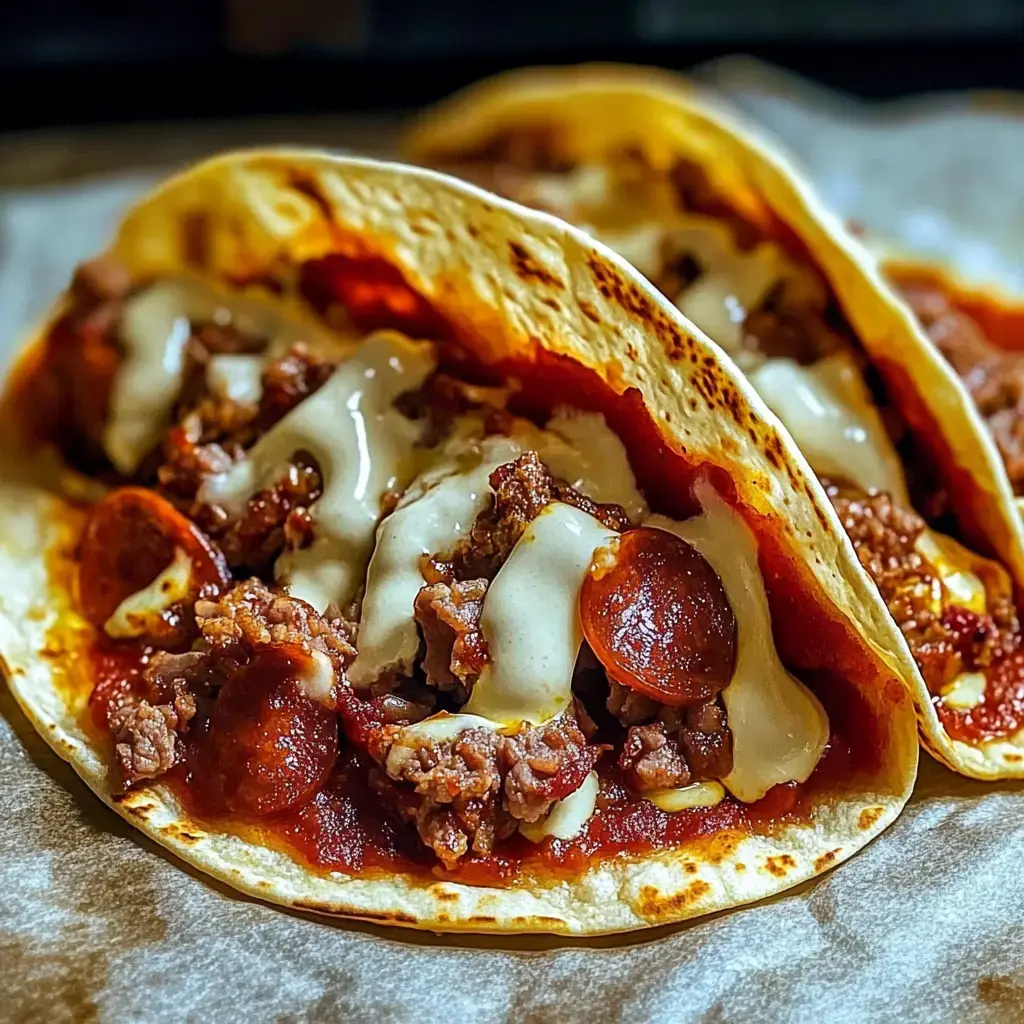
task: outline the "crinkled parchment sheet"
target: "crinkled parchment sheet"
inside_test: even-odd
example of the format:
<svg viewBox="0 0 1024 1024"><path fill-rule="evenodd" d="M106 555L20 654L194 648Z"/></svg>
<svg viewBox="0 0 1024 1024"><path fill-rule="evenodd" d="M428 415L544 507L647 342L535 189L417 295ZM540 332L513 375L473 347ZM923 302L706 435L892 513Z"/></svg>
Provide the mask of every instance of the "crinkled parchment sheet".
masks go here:
<svg viewBox="0 0 1024 1024"><path fill-rule="evenodd" d="M988 787L956 777L924 757L917 791L899 822L838 871L770 901L675 928L663 928L625 940L453 939L323 921L263 905L191 873L101 805L31 729L4 686L0 690L0 1021L307 1021L442 1022L707 1021L1024 1020L1024 784ZM148 179L137 174L75 185L0 192L0 337L9 356L23 327L41 314L77 260L101 246L120 208Z"/></svg>

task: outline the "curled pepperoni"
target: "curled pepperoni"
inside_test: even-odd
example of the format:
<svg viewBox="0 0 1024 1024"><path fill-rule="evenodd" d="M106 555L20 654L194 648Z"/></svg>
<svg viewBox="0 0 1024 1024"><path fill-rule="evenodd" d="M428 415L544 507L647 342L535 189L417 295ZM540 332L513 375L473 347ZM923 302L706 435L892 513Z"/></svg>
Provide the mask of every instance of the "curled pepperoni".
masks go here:
<svg viewBox="0 0 1024 1024"><path fill-rule="evenodd" d="M609 676L618 683L670 705L685 705L711 698L731 681L736 655L736 621L723 585L711 565L695 548L673 534L658 529L638 528L620 536L612 560L595 566L585 580L580 593L580 615L584 635Z"/></svg>
<svg viewBox="0 0 1024 1024"><path fill-rule="evenodd" d="M205 589L209 592L227 586L231 576L222 554L200 530L163 498L143 488L125 487L110 492L92 508L81 543L79 573L79 595L82 612L89 621L101 628L125 598L149 585L173 562L176 548L182 550L190 560L192 587L196 594Z"/></svg>
<svg viewBox="0 0 1024 1024"><path fill-rule="evenodd" d="M302 685L302 674L311 670L310 655L296 646L264 647L222 687L212 711L209 739L214 763L220 775L225 806L235 813L266 815L304 804L316 793L332 770L339 751L337 715L333 707L307 696Z"/></svg>

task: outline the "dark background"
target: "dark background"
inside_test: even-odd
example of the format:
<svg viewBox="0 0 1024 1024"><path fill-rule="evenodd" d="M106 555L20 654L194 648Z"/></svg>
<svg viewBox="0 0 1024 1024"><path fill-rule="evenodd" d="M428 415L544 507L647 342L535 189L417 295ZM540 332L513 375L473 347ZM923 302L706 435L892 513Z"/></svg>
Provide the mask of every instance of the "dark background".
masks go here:
<svg viewBox="0 0 1024 1024"><path fill-rule="evenodd" d="M888 97L934 89L1024 88L1024 4L1019 0L753 0L627 0L514 0L176 0L0 0L0 130L170 118L401 110L443 96L459 86L508 66L598 59L642 62L682 69L727 53L750 53L863 97Z"/></svg>

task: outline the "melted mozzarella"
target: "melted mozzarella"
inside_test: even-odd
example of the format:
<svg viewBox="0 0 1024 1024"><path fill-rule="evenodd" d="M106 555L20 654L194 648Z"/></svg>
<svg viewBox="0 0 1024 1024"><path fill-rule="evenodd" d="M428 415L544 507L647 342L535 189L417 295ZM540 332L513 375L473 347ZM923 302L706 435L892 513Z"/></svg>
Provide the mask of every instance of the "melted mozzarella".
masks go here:
<svg viewBox="0 0 1024 1024"><path fill-rule="evenodd" d="M948 538L942 537L924 530L915 541L915 549L939 575L942 586L953 603L960 605L977 614L985 614L987 606L987 594L982 580L966 566L970 556L965 549ZM941 595L937 595L937 610L941 610Z"/></svg>
<svg viewBox="0 0 1024 1024"><path fill-rule="evenodd" d="M706 334L728 351L735 353L741 349L743 338L743 324L748 312L760 306L767 293L777 282L797 272L780 247L770 242L762 242L750 249L741 249L736 245L730 224L708 217L694 217L671 231L671 251L691 255L701 270L701 276L676 299L676 306Z"/></svg>
<svg viewBox="0 0 1024 1024"><path fill-rule="evenodd" d="M325 653L314 649L311 653L311 660L305 671L301 673L298 680L303 691L310 699L330 706L332 702L335 677L333 665L330 659Z"/></svg>
<svg viewBox="0 0 1024 1024"><path fill-rule="evenodd" d="M701 781L683 787L655 790L643 794L647 799L660 809L669 813L700 807L714 806L721 802L725 795L725 789L720 783L713 781Z"/></svg>
<svg viewBox="0 0 1024 1024"><path fill-rule="evenodd" d="M520 826L520 832L532 842L538 843L548 836L564 840L572 839L582 831L594 812L599 791L599 780L596 772L591 772L577 790L555 803L545 818L533 823L523 822Z"/></svg>
<svg viewBox="0 0 1024 1024"><path fill-rule="evenodd" d="M596 550L619 536L586 513L561 503L552 503L531 522L488 589L481 617L481 629L491 655L464 710L507 726L523 721L537 725L558 715L570 704L572 671L583 639L578 614L578 594Z"/></svg>
<svg viewBox="0 0 1024 1024"><path fill-rule="evenodd" d="M172 562L147 586L123 599L104 625L104 630L111 638L122 639L138 637L150 632L150 625L172 606L188 597L191 589L192 573L191 561L183 549L175 548Z"/></svg>
<svg viewBox="0 0 1024 1024"><path fill-rule="evenodd" d="M620 504L634 521L642 519L648 512L647 504L639 491L622 441L599 414L559 410L547 423L539 447L539 454L554 474L561 477L596 502ZM566 444L557 444L562 439Z"/></svg>
<svg viewBox="0 0 1024 1024"><path fill-rule="evenodd" d="M493 470L521 454L521 447L512 438L494 438L483 441L476 450L475 465L459 466L459 459L447 461L441 470L434 469L428 474L433 483L414 482L398 507L377 528L376 545L369 566L357 642L358 655L347 674L354 687L368 687L390 668L406 676L411 673L420 640L413 614L414 600L424 584L420 566L422 557L446 553L470 531L479 513L487 507L492 493L487 479Z"/></svg>
<svg viewBox="0 0 1024 1024"><path fill-rule="evenodd" d="M986 679L983 673L973 672L959 674L952 682L942 689L941 698L946 705L959 709L968 710L977 706L985 700Z"/></svg>
<svg viewBox="0 0 1024 1024"><path fill-rule="evenodd" d="M831 355L809 366L802 366L787 358L770 359L748 374L750 381L761 396L783 422L817 474L838 476L851 480L865 490L887 491L901 502L906 502L906 489L901 465L870 395L850 353L843 352Z"/></svg>
<svg viewBox="0 0 1024 1024"><path fill-rule="evenodd" d="M307 452L317 462L323 482L322 496L309 508L315 538L309 547L284 553L275 565L275 578L288 582L290 593L322 612L330 603L345 604L355 593L371 550L383 495L392 488L404 488L413 474L412 450L421 428L401 414L392 404L401 393L419 387L437 364L432 345L414 342L394 332L383 332L369 337L318 391L298 405L255 444L244 460L219 477L207 480L199 500L215 500L237 510L256 492L279 482L296 452Z"/></svg>
<svg viewBox="0 0 1024 1024"><path fill-rule="evenodd" d="M722 694L733 739L733 768L722 784L741 801L752 803L777 784L792 781L803 782L809 777L822 755L829 736L828 718L819 702L807 688L787 672L777 654L772 635L770 611L759 567L756 540L747 525L718 495L706 480L700 481L694 492L703 510L701 514L680 524L656 515L644 525L668 530L694 546L709 562L721 580L737 620L737 653L734 675Z"/></svg>
<svg viewBox="0 0 1024 1024"><path fill-rule="evenodd" d="M125 300L120 326L120 337L125 353L112 387L108 420L104 435L104 448L113 465L123 474L131 475L157 440L168 419L182 383L184 349L190 335L192 322L214 322L223 326L232 325L244 333L267 339L271 351L297 340L308 340L320 346L336 346L336 340L311 325L287 322L272 306L247 297L225 295L197 282L171 278L154 284Z"/></svg>
<svg viewBox="0 0 1024 1024"><path fill-rule="evenodd" d="M263 357L254 355L214 355L208 360L206 368L206 382L215 396L236 402L254 404L259 402L262 395L262 373L264 361Z"/></svg>

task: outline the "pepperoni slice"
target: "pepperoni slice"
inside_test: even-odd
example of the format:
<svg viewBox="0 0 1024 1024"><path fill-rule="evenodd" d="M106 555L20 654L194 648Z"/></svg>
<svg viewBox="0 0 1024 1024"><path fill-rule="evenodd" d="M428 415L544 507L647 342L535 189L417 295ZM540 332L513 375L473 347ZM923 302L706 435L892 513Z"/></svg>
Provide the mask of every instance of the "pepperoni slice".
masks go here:
<svg viewBox="0 0 1024 1024"><path fill-rule="evenodd" d="M611 563L594 566L581 587L579 610L584 635L611 679L668 705L684 705L709 699L729 683L736 663L736 621L721 581L707 560L691 545L667 531L641 527L620 536Z"/></svg>
<svg viewBox="0 0 1024 1024"><path fill-rule="evenodd" d="M230 574L222 554L200 530L163 498L144 488L126 487L111 491L92 508L81 543L79 575L79 595L83 615L100 629L125 598L148 585L173 562L176 547L182 549L191 561L193 586L197 591L202 587L222 588L230 582Z"/></svg>
<svg viewBox="0 0 1024 1024"><path fill-rule="evenodd" d="M317 792L331 771L339 753L338 720L334 709L306 695L301 684L302 674L310 668L310 656L300 648L289 645L261 649L249 664L233 675L220 691L212 711L209 739L214 763L220 774L225 805L233 812L262 816L304 804Z"/></svg>

